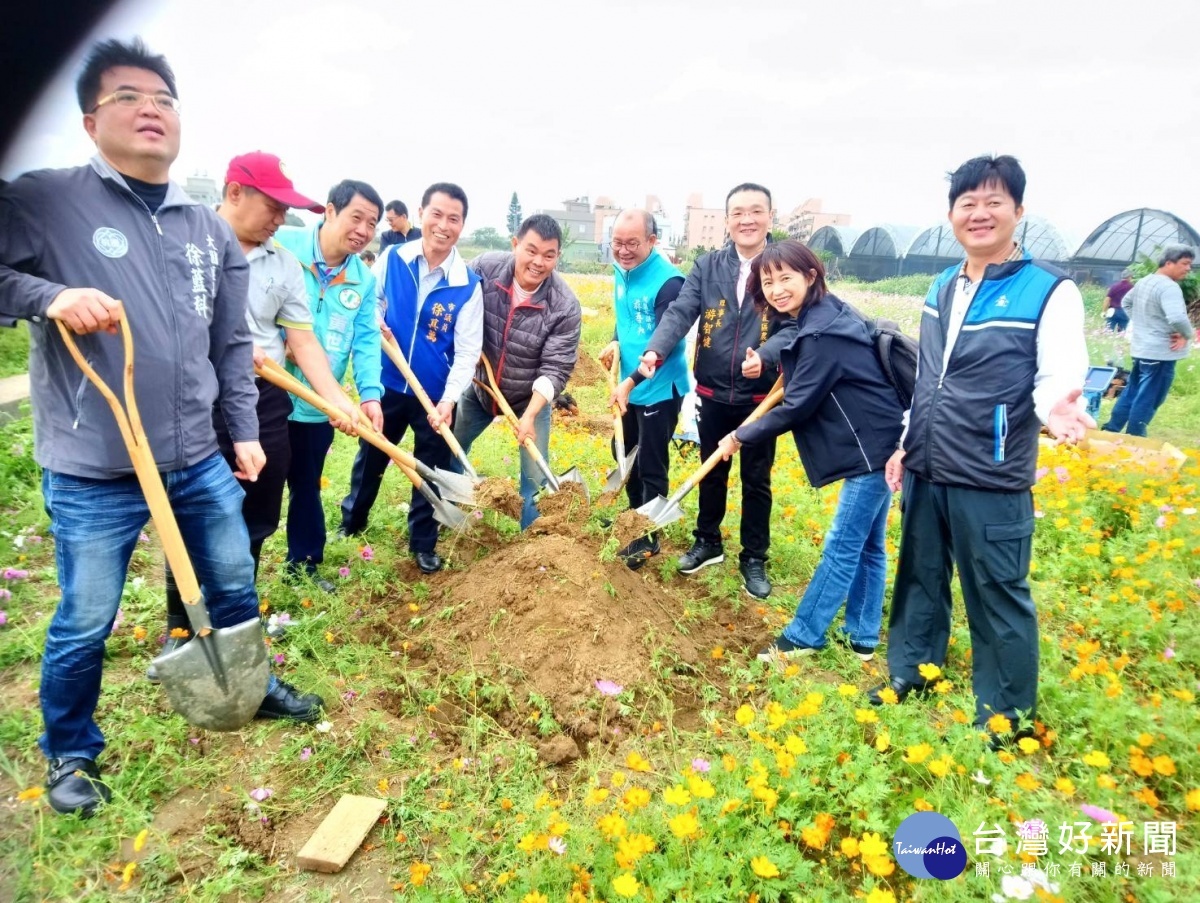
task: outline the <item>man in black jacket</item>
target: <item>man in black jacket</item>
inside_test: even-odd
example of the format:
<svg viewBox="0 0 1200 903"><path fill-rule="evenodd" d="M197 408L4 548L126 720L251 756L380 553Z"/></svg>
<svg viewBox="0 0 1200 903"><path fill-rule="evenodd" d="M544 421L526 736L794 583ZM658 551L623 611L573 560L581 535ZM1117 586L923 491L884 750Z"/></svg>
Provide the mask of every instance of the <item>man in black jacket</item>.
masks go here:
<svg viewBox="0 0 1200 903"><path fill-rule="evenodd" d="M768 321L755 308L745 291L751 263L766 245L773 217L771 193L760 184L744 183L730 190L726 200L726 228L732 241L723 248L698 258L676 301L670 305L651 338L642 359L642 373L651 374L699 319L694 368L699 405L698 424L702 457L715 452L722 437L734 431L768 393L775 378L776 355L764 353L767 374L753 379L742 374L741 365L748 350L758 348L768 337ZM770 541L769 525L772 501L770 479L776 446L773 438L741 454L742 504L740 570L747 591L756 598L766 598L772 589L764 570ZM721 526L726 508L730 463L724 460L701 481L699 488L699 510L693 547L678 560L679 570L687 575L724 560Z"/></svg>

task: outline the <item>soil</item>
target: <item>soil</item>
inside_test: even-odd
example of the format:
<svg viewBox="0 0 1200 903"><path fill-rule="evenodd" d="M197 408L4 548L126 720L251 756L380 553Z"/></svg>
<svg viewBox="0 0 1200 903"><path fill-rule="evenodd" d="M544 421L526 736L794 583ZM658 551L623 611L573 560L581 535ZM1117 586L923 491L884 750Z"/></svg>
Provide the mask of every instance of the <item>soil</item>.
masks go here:
<svg viewBox="0 0 1200 903"><path fill-rule="evenodd" d="M537 500L539 516L530 527L530 533L534 535L557 534L574 537L579 535L581 525L587 520L590 510L586 492L583 486L572 481L560 482L560 489L555 493L543 492Z"/></svg>
<svg viewBox="0 0 1200 903"><path fill-rule="evenodd" d="M607 381L607 373L597 360L586 353L582 353L578 357L575 367L568 381L568 385L590 387Z"/></svg>
<svg viewBox="0 0 1200 903"><path fill-rule="evenodd" d="M634 540L646 535L657 529L655 523L634 509L628 509L619 514L614 521L613 530L621 547L625 547Z"/></svg>
<svg viewBox="0 0 1200 903"><path fill-rule="evenodd" d="M478 507L497 511L506 515L511 518L519 520L522 510L523 502L516 485L512 479L492 477L485 479L475 490L476 502Z"/></svg>

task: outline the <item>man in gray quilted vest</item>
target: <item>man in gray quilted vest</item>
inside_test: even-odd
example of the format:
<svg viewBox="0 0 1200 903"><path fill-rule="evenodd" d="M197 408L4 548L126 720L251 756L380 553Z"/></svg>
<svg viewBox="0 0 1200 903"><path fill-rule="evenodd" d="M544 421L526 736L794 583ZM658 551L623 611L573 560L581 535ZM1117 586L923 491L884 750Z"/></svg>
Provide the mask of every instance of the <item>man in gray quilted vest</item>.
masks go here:
<svg viewBox="0 0 1200 903"><path fill-rule="evenodd" d="M518 444L532 436L541 455L548 460L552 402L563 390L576 363L581 332L581 307L575 295L555 269L561 251L562 235L558 222L546 214L534 214L521 224L510 252L487 252L468 264L481 277L484 309L483 351L493 370L501 392L519 418ZM465 450L469 448L499 413L492 398L474 384L466 389L456 411L454 433ZM523 502L520 524L523 530L539 516L534 500L542 478L530 454L522 447L520 455L520 492ZM480 365L475 377L486 384L486 374Z"/></svg>

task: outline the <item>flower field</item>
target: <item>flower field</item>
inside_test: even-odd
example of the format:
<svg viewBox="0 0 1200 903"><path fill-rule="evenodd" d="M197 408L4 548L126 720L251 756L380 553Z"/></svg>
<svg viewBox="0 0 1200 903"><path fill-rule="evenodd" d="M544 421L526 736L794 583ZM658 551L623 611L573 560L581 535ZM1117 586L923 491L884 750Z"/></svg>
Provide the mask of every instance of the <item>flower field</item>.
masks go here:
<svg viewBox="0 0 1200 903"><path fill-rule="evenodd" d="M199 732L174 715L143 673L162 638L161 557L151 531L137 549L110 648L98 718L110 744L101 761L115 801L89 822L55 816L42 798L37 689L41 642L55 602L53 544L40 503L27 418L2 427L4 531L0 541L0 808L0 900L521 901L957 901L961 900L1174 901L1199 897L1200 740L1197 718L1200 605L1200 464L1193 450L1177 472L1117 449L1041 448L1032 582L1042 624L1037 736L993 753L972 726L970 636L958 602L948 661L922 669L936 692L898 704L869 706L865 692L887 675L883 655L867 664L837 645L783 669L760 664L754 655L786 623L818 559L838 490L809 488L790 438L778 443L770 575L776 587L766 604L745 595L732 561L685 579L672 562L690 543L691 517L667 529L663 554L633 575L614 557L618 542L600 520L622 506L578 511L575 537L521 535L509 518L486 511L463 537L442 539L449 570L426 578L407 561L404 507L410 494L391 469L365 538L330 540L325 567L337 595L281 581L282 534L269 541L261 589L263 611L281 631L270 648L281 677L326 698L327 719L312 727L256 722L234 735ZM344 792L386 798L386 814L344 871L333 876L297 871L296 852ZM555 470L578 464L596 495L610 466L603 382L569 386L582 414L556 419L551 448ZM967 853L966 871L951 880L915 879L900 866L893 837L906 816L939 812L955 824ZM612 335L609 277L571 276L587 315L582 353L594 356ZM1200 377L1182 365L1175 392L1161 413L1163 435L1193 448ZM834 287L840 295L915 332L920 299ZM493 427L471 452L480 474L516 476L512 436ZM356 447L339 436L329 460L325 498L331 531ZM533 608L591 616L541 622L536 635L512 629ZM733 481L725 527L735 547L740 495ZM698 461L694 453L671 460L675 486ZM894 503L888 537L893 567L900 512ZM1092 345L1099 364L1113 349L1098 332ZM551 664L562 686L537 682Z"/></svg>

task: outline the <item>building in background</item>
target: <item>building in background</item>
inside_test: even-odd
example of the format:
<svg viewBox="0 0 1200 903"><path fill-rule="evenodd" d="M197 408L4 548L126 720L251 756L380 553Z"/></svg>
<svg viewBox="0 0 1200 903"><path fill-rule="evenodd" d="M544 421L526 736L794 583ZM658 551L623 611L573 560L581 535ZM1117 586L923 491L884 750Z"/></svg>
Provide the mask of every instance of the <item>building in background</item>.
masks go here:
<svg viewBox="0 0 1200 903"><path fill-rule="evenodd" d="M685 209L682 242L689 250L703 247L710 250L722 247L726 237L724 208L707 208L703 206L703 199L701 193L693 193L688 197Z"/></svg>
<svg viewBox="0 0 1200 903"><path fill-rule="evenodd" d="M183 186L186 193L197 202L213 209L220 205L221 197L221 186L205 172L198 172L188 177Z"/></svg>
<svg viewBox="0 0 1200 903"><path fill-rule="evenodd" d="M809 198L801 205L793 209L783 224L790 238L805 242L824 226L848 226L851 222L851 214L823 212L823 201L819 198Z"/></svg>

